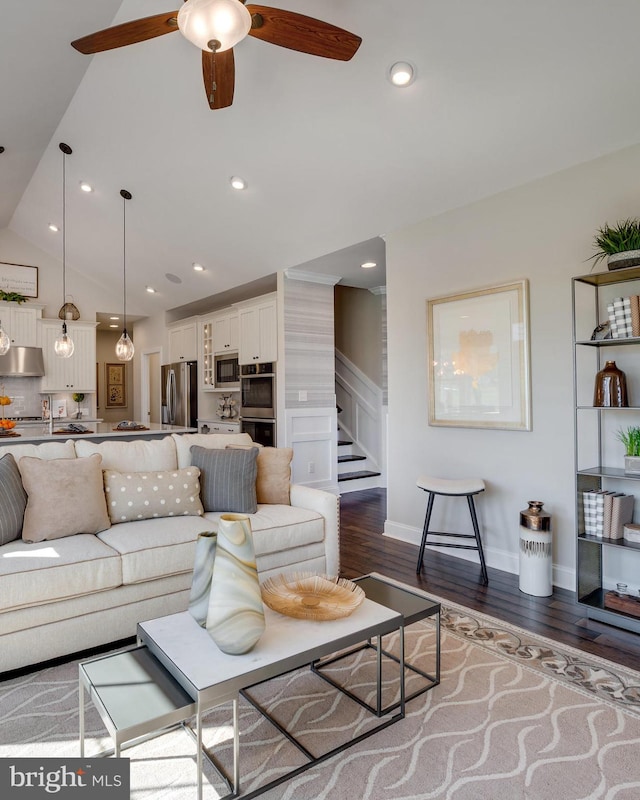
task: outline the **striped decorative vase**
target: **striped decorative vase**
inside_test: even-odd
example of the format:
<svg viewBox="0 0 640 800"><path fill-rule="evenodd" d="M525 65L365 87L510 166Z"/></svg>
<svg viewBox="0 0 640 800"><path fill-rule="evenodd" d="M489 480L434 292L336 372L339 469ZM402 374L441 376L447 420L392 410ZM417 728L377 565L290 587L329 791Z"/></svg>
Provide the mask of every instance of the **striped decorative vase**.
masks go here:
<svg viewBox="0 0 640 800"><path fill-rule="evenodd" d="M213 569L216 552L217 533L213 532L206 532L198 535L197 540L191 591L188 608L191 614L203 628L206 624Z"/></svg>
<svg viewBox="0 0 640 800"><path fill-rule="evenodd" d="M228 654L237 655L249 652L260 638L265 628L265 621L251 528L249 516L241 514L224 514L219 518L216 556L214 563L206 626L208 632L221 651Z"/></svg>

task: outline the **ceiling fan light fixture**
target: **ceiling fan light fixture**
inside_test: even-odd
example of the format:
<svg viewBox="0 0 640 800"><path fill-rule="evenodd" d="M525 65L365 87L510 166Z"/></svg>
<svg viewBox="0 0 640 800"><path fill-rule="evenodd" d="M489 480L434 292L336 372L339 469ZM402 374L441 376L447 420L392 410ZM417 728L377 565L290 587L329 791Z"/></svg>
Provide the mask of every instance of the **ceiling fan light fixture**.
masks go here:
<svg viewBox="0 0 640 800"><path fill-rule="evenodd" d="M239 42L247 36L251 27L251 14L239 0L186 0L179 10L177 16L178 26L182 34L191 42L201 50L211 52L210 42L214 41L220 43L215 47L215 52L222 52L232 48Z"/></svg>
<svg viewBox="0 0 640 800"><path fill-rule="evenodd" d="M390 68L388 74L389 80L394 86L401 87L406 87L415 81L415 69L411 63L407 62L395 62Z"/></svg>

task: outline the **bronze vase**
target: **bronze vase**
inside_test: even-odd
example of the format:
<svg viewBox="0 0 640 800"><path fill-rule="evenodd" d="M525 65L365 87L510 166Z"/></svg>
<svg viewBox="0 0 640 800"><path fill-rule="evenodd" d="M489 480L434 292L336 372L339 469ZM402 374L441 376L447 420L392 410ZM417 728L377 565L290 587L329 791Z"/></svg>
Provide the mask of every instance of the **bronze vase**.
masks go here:
<svg viewBox="0 0 640 800"><path fill-rule="evenodd" d="M617 367L615 361L606 361L604 368L596 375L593 406L598 407L628 407L628 400L625 373Z"/></svg>

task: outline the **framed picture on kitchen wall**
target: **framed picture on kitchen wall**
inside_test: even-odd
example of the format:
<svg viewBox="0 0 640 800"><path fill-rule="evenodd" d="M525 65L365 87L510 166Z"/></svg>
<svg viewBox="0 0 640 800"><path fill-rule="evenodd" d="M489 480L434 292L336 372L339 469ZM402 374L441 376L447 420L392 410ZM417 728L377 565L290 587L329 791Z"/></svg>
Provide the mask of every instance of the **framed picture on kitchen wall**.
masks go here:
<svg viewBox="0 0 640 800"><path fill-rule="evenodd" d="M0 291L7 294L17 294L29 298L38 298L38 267L16 264L8 262L0 262Z"/></svg>
<svg viewBox="0 0 640 800"><path fill-rule="evenodd" d="M126 375L125 364L105 363L106 377L105 385L106 389L106 408L122 408L127 406L126 393Z"/></svg>
<svg viewBox="0 0 640 800"><path fill-rule="evenodd" d="M427 316L429 359L429 424L436 426L531 430L528 297L528 281L522 279L518 282L427 300Z"/></svg>

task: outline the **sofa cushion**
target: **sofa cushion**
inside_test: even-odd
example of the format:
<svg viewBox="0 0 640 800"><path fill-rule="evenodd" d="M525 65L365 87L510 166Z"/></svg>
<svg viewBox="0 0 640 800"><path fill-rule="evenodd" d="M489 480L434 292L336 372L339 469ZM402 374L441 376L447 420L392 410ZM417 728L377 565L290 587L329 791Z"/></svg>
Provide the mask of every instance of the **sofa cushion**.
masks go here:
<svg viewBox="0 0 640 800"><path fill-rule="evenodd" d="M47 460L54 459L69 458L76 459L76 452L73 440L46 442L39 445L28 443L17 445L3 445L0 451L1 454L11 453L14 457L20 469L20 459L24 456L28 456Z"/></svg>
<svg viewBox="0 0 640 800"><path fill-rule="evenodd" d="M176 447L178 463L178 468L183 468L192 464L191 455L191 447L195 445L206 448L215 449L223 449L231 444L250 445L254 444L249 434L243 433L238 434L172 434Z"/></svg>
<svg viewBox="0 0 640 800"><path fill-rule="evenodd" d="M131 471L174 470L178 467L175 443L170 435L161 439L123 441L108 441L97 443L84 440L76 440L76 452L78 457L87 456L97 453L102 456L102 468L124 472Z"/></svg>
<svg viewBox="0 0 640 800"><path fill-rule="evenodd" d="M27 456L22 458L19 465L22 475L23 484L28 496L21 537L28 542L38 542L83 533L96 533L110 527L103 485L100 455L95 454L86 458L44 460Z"/></svg>
<svg viewBox="0 0 640 800"><path fill-rule="evenodd" d="M257 510L256 492L257 456L258 448L240 449L210 449L194 445L192 449L192 463L201 470L201 496L205 511L221 511L252 514Z"/></svg>
<svg viewBox="0 0 640 800"><path fill-rule="evenodd" d="M103 470L103 478L109 516L113 524L129 521L163 517L195 515L200 516L204 513L200 495L199 469L193 466L182 470L142 472L120 472L113 470Z"/></svg>
<svg viewBox="0 0 640 800"><path fill-rule="evenodd" d="M291 463L293 456L293 448L277 448L260 446L258 451L257 460L256 495L258 504L290 504L290 493ZM246 448L246 445L227 445L228 449Z"/></svg>
<svg viewBox="0 0 640 800"><path fill-rule="evenodd" d="M21 475L13 455L8 453L0 458L0 545L3 545L20 537L23 522L23 518L27 500L27 496L22 484Z"/></svg>
<svg viewBox="0 0 640 800"><path fill-rule="evenodd" d="M192 571L194 564L196 542L198 534L212 529L211 522L202 517L188 516L142 520L115 525L110 529L97 535L99 539L114 550L121 554L123 584L132 584Z"/></svg>
<svg viewBox="0 0 640 800"><path fill-rule="evenodd" d="M4 545L0 551L0 592L2 612L17 608L39 605L119 586L122 582L121 560L118 554L93 535L81 534L77 536L30 544L19 540Z"/></svg>
<svg viewBox="0 0 640 800"><path fill-rule="evenodd" d="M256 557L323 542L325 533L324 518L321 514L313 510L291 506L262 504L258 506L256 513L249 516L253 534ZM217 523L222 512L205 512L205 521L209 521L210 529L217 530Z"/></svg>

